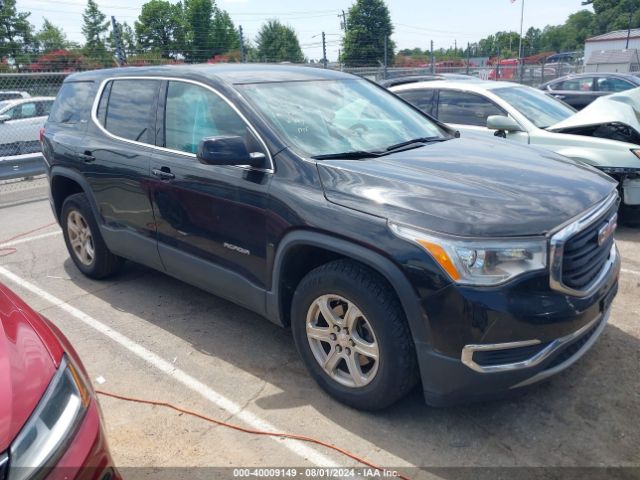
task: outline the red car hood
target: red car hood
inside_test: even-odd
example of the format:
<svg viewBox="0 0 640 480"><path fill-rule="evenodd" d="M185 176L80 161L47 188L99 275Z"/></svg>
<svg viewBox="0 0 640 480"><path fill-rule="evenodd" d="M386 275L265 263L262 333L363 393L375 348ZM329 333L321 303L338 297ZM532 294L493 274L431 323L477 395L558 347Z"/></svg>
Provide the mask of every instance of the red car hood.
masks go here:
<svg viewBox="0 0 640 480"><path fill-rule="evenodd" d="M61 347L42 319L4 286L0 284L0 452L5 451L30 416L53 377L62 355Z"/></svg>

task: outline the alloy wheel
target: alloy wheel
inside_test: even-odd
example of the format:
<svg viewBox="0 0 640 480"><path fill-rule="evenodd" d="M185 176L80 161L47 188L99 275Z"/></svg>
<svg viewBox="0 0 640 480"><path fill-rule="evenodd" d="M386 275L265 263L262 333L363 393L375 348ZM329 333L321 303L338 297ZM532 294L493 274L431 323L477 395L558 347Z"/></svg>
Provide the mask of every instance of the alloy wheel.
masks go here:
<svg viewBox="0 0 640 480"><path fill-rule="evenodd" d="M86 220L78 210L71 210L67 217L67 231L72 249L77 259L84 265L89 266L93 263L95 256L95 249L91 230Z"/></svg>
<svg viewBox="0 0 640 480"><path fill-rule="evenodd" d="M332 294L327 294L319 297L314 300L308 310L306 321L306 332L308 341L315 359L323 369L333 380L347 387L358 388L368 385L375 377L380 359L380 353L378 343L373 328L356 304L340 296Z"/></svg>

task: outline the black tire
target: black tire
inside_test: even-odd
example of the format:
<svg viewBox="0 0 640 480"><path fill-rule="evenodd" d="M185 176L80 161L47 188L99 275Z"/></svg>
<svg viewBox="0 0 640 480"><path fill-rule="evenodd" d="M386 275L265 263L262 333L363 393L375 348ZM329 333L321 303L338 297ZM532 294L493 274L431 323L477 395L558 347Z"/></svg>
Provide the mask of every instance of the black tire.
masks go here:
<svg viewBox="0 0 640 480"><path fill-rule="evenodd" d="M314 269L301 280L294 294L291 312L291 326L296 347L311 375L324 390L341 402L358 409L372 411L386 408L406 395L418 382L418 371L414 343L402 307L388 283L376 272L357 262L349 260L337 260ZM379 351L379 361L375 375L365 386L345 386L331 377L316 359L306 332L307 315L315 300L324 295L337 295L355 304L373 330ZM343 367L349 368L344 362Z"/></svg>
<svg viewBox="0 0 640 480"><path fill-rule="evenodd" d="M88 200L84 193L72 194L64 200L61 212L61 224L66 245L71 258L79 270L85 275L91 278L98 279L102 279L114 274L120 270L124 262L123 258L117 256L110 252L101 235L99 228ZM92 260L87 264L80 260L79 256L72 246L68 224L69 216L77 211L86 222L91 234L94 254Z"/></svg>

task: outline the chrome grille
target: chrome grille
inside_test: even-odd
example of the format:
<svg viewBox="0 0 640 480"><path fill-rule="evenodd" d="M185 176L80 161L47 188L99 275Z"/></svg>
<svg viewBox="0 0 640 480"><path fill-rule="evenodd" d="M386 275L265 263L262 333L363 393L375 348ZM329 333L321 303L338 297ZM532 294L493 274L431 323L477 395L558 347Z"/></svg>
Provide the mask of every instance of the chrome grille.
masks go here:
<svg viewBox="0 0 640 480"><path fill-rule="evenodd" d="M593 293L602 283L617 260L617 252L613 235L617 220L617 211L619 203L619 196L614 192L605 200L555 233L551 238L550 245L550 284L553 289L575 296L585 296Z"/></svg>
<svg viewBox="0 0 640 480"><path fill-rule="evenodd" d="M616 223L617 214L615 210L607 212L593 224L569 239L564 246L562 270L562 282L567 286L574 289L584 289L596 278L605 265L610 256L614 240L612 232L602 243L599 234Z"/></svg>

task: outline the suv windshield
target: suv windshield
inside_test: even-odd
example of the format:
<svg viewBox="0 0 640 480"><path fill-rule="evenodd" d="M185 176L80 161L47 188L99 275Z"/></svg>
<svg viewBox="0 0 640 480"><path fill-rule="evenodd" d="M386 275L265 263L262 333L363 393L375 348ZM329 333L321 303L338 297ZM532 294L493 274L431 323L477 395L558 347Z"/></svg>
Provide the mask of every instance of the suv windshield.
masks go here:
<svg viewBox="0 0 640 480"><path fill-rule="evenodd" d="M532 88L514 87L492 89L492 92L510 104L522 114L530 121L539 128L547 128L575 114L576 110L556 99L542 92Z"/></svg>
<svg viewBox="0 0 640 480"><path fill-rule="evenodd" d="M389 147L401 147L415 138L416 143L449 138L448 134L438 126L394 96L363 80L349 79L272 83L247 84L238 86L248 100L283 138L288 144L303 155L312 157L332 155L340 153L358 153L365 157L367 152L386 152Z"/></svg>

